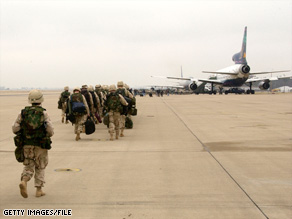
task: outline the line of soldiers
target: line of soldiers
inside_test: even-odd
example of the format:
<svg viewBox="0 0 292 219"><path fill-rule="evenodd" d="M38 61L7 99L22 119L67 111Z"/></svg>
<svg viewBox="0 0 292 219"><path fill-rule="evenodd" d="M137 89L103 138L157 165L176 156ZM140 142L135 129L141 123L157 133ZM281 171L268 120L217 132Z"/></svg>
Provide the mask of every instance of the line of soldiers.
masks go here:
<svg viewBox="0 0 292 219"><path fill-rule="evenodd" d="M70 94L68 85L65 87L59 98L58 104L58 108L62 110L62 123L68 123L68 120L74 124L74 133L76 134L75 141L81 140L80 133L86 133L86 125L88 120L93 122L96 124L102 123L102 118L109 129L110 141L114 140L114 133L117 140L120 137L124 137L124 132L126 120L132 125L131 115L135 115L137 111L135 98L131 92L128 85L124 84L123 81L119 81L116 88L115 84L107 86L96 85L94 90L92 86L83 85L81 89L78 87L74 88L73 94Z"/></svg>

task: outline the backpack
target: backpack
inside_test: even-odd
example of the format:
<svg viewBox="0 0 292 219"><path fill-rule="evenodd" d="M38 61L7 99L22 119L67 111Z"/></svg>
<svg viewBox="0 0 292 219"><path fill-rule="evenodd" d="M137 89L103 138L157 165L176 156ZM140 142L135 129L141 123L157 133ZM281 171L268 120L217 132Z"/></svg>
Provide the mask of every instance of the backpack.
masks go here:
<svg viewBox="0 0 292 219"><path fill-rule="evenodd" d="M45 109L39 106L29 106L22 110L21 113L22 118L21 127L23 131L22 133L23 135L24 141L23 145L31 145L38 146L45 149L51 149L51 142L52 144L50 137L46 137L46 125L44 119L44 113Z"/></svg>
<svg viewBox="0 0 292 219"><path fill-rule="evenodd" d="M66 91L64 91L61 93L61 97L60 100L62 103L66 102L70 95L70 92Z"/></svg>
<svg viewBox="0 0 292 219"><path fill-rule="evenodd" d="M21 126L23 128L24 136L29 139L33 138L37 138L45 136L44 135L45 130L44 123L44 115L43 111L45 111L45 109L41 107L37 106L28 106L30 107L25 107L21 112L22 119Z"/></svg>
<svg viewBox="0 0 292 219"><path fill-rule="evenodd" d="M75 113L84 113L86 112L86 108L83 102L83 99L82 94L78 93L79 94L75 93L77 94L72 94L70 99L72 106L72 112Z"/></svg>
<svg viewBox="0 0 292 219"><path fill-rule="evenodd" d="M122 112L123 110L122 105L120 101L120 97L119 97L118 93L110 93L107 97L107 105L109 110L112 110L118 112Z"/></svg>

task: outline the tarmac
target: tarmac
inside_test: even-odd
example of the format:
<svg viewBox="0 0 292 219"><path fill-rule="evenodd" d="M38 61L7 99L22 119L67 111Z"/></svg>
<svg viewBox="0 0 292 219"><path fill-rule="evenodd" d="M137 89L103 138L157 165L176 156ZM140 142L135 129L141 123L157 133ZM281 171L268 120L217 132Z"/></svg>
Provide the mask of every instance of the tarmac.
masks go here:
<svg viewBox="0 0 292 219"><path fill-rule="evenodd" d="M49 215L56 214L52 218L143 219L248 219L260 219L265 218L292 219L292 94L220 95L173 95L160 97L154 96L137 97L138 116L133 117L134 128L125 130L125 137L110 142L106 126L102 124L96 125L96 132L91 135L82 134L80 141L76 142L72 124L61 124L61 110L56 109L60 91L45 91L43 107L47 109L53 123L55 134L52 138L52 148L49 152L49 164L46 169L45 197L36 198L33 178L28 185L29 198L25 199L21 196L19 190L20 176L24 166L15 160L14 153L15 149L11 127L21 109L27 106L27 92L0 92L0 175L0 218L39 218L39 214Z"/></svg>

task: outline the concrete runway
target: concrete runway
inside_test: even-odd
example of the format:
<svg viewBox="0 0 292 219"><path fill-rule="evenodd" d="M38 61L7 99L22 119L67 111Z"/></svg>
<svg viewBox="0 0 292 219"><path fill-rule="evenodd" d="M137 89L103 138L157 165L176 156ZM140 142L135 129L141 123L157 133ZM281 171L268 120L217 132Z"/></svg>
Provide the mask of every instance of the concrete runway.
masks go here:
<svg viewBox="0 0 292 219"><path fill-rule="evenodd" d="M109 135L106 128L103 124L98 125L95 133L87 136L83 134L80 141L76 142L72 124L61 124L61 111L57 109L57 101L60 92L44 92L45 101L42 106L47 109L55 129L52 148L49 152L49 164L46 170L46 184L43 190L48 194L40 198L35 197L35 190L32 179L28 187L29 197L25 199L21 197L18 186L23 165L15 161L13 137L11 126L20 111L27 103L27 92L0 92L0 160L1 164L0 197L0 217L5 219L6 209L24 209L24 218L32 218L27 215L30 209L65 209L67 213L71 209L72 218L125 219L192 219L196 218L249 219L273 218L284 219L292 219L292 94L237 95L218 95L214 96L204 95L182 95L158 97L137 97L138 116L133 117L134 129L124 131L126 136L116 141L109 141ZM70 168L74 171L65 171Z"/></svg>

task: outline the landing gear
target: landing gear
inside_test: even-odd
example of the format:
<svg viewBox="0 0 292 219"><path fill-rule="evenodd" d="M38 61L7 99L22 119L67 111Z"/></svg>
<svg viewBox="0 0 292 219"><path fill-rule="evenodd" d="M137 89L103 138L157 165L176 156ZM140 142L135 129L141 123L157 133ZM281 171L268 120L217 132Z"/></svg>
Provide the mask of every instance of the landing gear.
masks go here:
<svg viewBox="0 0 292 219"><path fill-rule="evenodd" d="M247 94L255 94L255 91L250 89L251 90L247 90L246 93Z"/></svg>
<svg viewBox="0 0 292 219"><path fill-rule="evenodd" d="M211 84L211 91L209 91L209 94L212 95L212 94L216 95L217 93L217 91L214 91L214 87L212 82Z"/></svg>
<svg viewBox="0 0 292 219"><path fill-rule="evenodd" d="M250 89L246 91L246 94L255 94L255 92L256 91L252 90L252 84L250 81L249 85Z"/></svg>

